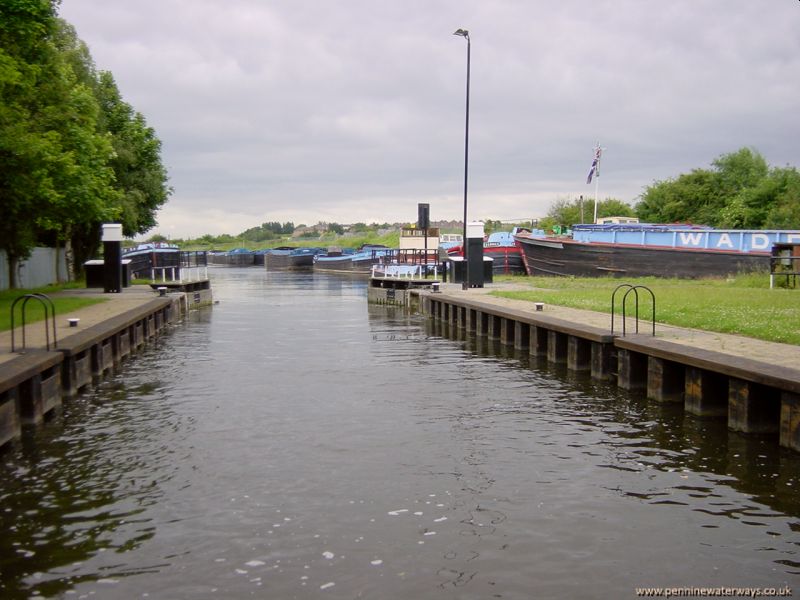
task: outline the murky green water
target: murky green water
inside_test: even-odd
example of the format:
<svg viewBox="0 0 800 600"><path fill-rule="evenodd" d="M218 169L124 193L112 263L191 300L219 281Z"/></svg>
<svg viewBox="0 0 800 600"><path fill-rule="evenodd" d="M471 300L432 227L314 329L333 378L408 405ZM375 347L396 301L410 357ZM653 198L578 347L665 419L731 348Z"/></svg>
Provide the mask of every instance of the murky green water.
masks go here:
<svg viewBox="0 0 800 600"><path fill-rule="evenodd" d="M391 309L367 306L365 280L222 268L211 271L218 306L194 315L127 363L101 386L66 405L60 415L0 455L0 597L193 598L634 598L636 586L800 586L800 457L769 440L730 434L723 423L686 417L679 407L663 406L519 356L512 351Z"/></svg>

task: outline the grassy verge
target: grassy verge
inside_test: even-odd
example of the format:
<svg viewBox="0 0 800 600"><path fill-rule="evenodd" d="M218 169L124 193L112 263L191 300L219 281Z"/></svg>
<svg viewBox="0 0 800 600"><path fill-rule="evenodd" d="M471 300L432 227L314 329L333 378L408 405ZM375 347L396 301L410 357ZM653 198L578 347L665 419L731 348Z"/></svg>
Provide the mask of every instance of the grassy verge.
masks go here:
<svg viewBox="0 0 800 600"><path fill-rule="evenodd" d="M105 301L105 299L68 296L59 295L56 293L67 289L71 289L84 286L81 282L74 282L69 284L57 286L50 286L34 289L24 289L7 290L0 292L0 331L9 330L11 325L11 307L15 299L27 293L41 293L47 295L52 300L55 307L56 317L67 314L83 307ZM26 324L44 319L44 309L40 301L34 299L27 301L25 315ZM21 308L24 301L20 301L15 308L14 322L16 327L21 324Z"/></svg>
<svg viewBox="0 0 800 600"><path fill-rule="evenodd" d="M650 278L623 281L605 278L567 278L519 277L498 279L532 287L529 291L496 291L491 294L508 298L542 302L581 309L610 313L613 290L622 283L647 286L653 291L656 301L656 322L717 332L739 334L759 339L800 345L800 290L782 289L769 289L768 275L747 275L725 280L685 280ZM650 319L652 314L650 297L647 292L640 292L640 318ZM624 289L617 293L615 313L621 313ZM630 315L634 309L634 295L628 295L627 310Z"/></svg>

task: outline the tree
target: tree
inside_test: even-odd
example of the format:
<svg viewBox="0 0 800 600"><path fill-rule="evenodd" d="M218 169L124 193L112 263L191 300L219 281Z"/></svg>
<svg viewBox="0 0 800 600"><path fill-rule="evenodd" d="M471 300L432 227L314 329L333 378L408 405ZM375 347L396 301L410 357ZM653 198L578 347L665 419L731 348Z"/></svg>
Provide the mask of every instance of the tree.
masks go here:
<svg viewBox="0 0 800 600"><path fill-rule="evenodd" d="M777 188L773 205L764 222L764 227L776 229L800 229L800 174L795 167L773 169L770 173L770 177L776 184Z"/></svg>
<svg viewBox="0 0 800 600"><path fill-rule="evenodd" d="M97 94L102 114L100 127L110 135L115 154L110 164L113 169L119 194L115 199L115 206L126 237L144 233L156 225L156 212L168 199L173 190L167 185L168 175L161 161L161 143L152 128L148 126L144 117L123 100L111 72L101 71L97 83Z"/></svg>
<svg viewBox="0 0 800 600"><path fill-rule="evenodd" d="M0 4L0 197L2 201L2 212L0 216L0 248L6 252L9 269L11 286L16 287L17 262L26 257L35 243L36 232L31 215L35 214L52 188L45 172L37 168L39 155L47 152L48 142L41 135L32 131L30 104L36 93L37 77L31 63L41 60L40 41L51 28L55 14L53 3L40 0L31 0L26 2Z"/></svg>
<svg viewBox="0 0 800 600"><path fill-rule="evenodd" d="M100 110L94 91L94 66L87 48L77 37L73 28L61 20L56 20L52 35L52 73L45 88L49 95L43 93L42 98L48 101L48 105L40 110L41 126L58 140L58 164L52 171L56 192L45 211L39 216L40 240L54 242L46 236L53 236L56 247L60 248L71 240L78 251L74 270L79 270L89 252L81 252L84 245L95 249L99 239L99 224L105 221L117 220L119 212L116 207L120 195L115 186L115 175L110 165L114 152L109 136L101 129ZM94 245L82 243L88 238Z"/></svg>
<svg viewBox="0 0 800 600"><path fill-rule="evenodd" d="M676 179L657 182L647 188L636 207L636 213L641 220L646 222L663 223L691 222L712 225L717 221L719 212L725 200L719 187L718 179L711 170L695 169L691 173L681 175Z"/></svg>
<svg viewBox="0 0 800 600"><path fill-rule="evenodd" d="M142 117L122 101L110 74L97 75L87 47L78 39L72 26L56 18L57 0L12 0L0 4L0 194L3 203L0 218L0 249L6 250L13 287L16 283L16 264L27 256L36 243L46 242L61 247L71 239L77 255L84 259L99 243L99 223L110 220L121 220L127 236L148 231L155 223L155 212L170 194L160 156L160 143Z"/></svg>
<svg viewBox="0 0 800 600"><path fill-rule="evenodd" d="M669 180L659 181L646 188L635 210L641 220L651 222L689 222L727 228L800 228L800 175L794 167L770 169L763 157L754 149L743 148L738 151L722 155L712 162L712 169L697 169Z"/></svg>
<svg viewBox="0 0 800 600"><path fill-rule="evenodd" d="M16 266L19 260L25 258L40 237L55 239L58 243L66 241L74 225L84 218L103 215L103 198L109 192L113 174L104 167L112 151L108 141L96 132L97 106L90 88L79 81L59 44L63 41L55 14L56 3L44 0L16 0L0 5L0 148L0 191L3 197L4 213L1 218L0 243L8 257L12 287L16 284Z"/></svg>
<svg viewBox="0 0 800 600"><path fill-rule="evenodd" d="M716 159L712 163L716 170L719 185L723 192L731 194L755 186L768 175L768 166L764 158L756 150L748 148L742 148L737 151L722 155Z"/></svg>
<svg viewBox="0 0 800 600"><path fill-rule="evenodd" d="M484 222L484 231L487 235L496 231L500 231L504 229L503 223L499 220L486 219L482 222Z"/></svg>
<svg viewBox="0 0 800 600"><path fill-rule="evenodd" d="M552 229L554 225L569 226L579 223L592 222L594 214L594 200L560 198L552 204L545 218L540 221L539 226L545 229ZM633 208L626 203L614 198L608 198L598 202L597 212L598 218L613 216L635 216Z"/></svg>

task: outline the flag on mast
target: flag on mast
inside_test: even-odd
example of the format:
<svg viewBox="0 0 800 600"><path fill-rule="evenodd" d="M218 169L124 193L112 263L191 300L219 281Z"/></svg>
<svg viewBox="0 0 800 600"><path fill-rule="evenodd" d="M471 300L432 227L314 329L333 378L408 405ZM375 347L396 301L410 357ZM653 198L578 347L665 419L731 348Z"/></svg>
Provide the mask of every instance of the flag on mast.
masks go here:
<svg viewBox="0 0 800 600"><path fill-rule="evenodd" d="M591 183L593 177L599 177L599 166L602 152L599 141L594 151L594 155L592 163L587 179L587 184Z"/></svg>

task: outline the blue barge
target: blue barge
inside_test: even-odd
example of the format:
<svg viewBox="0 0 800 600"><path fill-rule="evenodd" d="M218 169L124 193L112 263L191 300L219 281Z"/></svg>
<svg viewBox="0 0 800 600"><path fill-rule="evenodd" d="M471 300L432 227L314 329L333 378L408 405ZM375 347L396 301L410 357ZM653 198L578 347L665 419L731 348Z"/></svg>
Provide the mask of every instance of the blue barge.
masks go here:
<svg viewBox="0 0 800 600"><path fill-rule="evenodd" d="M513 237L522 250L526 271L530 275L583 276L601 276L605 275L635 277L650 276L687 278L722 277L742 272L769 272L772 246L781 243L800 243L800 230L723 230L687 225L609 224L605 225L575 225L571 237L551 236L523 231Z"/></svg>

